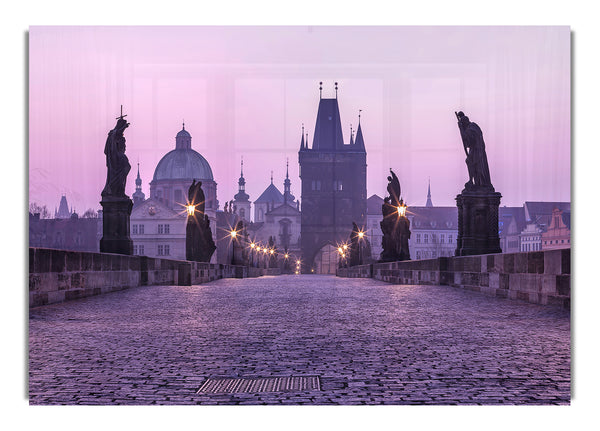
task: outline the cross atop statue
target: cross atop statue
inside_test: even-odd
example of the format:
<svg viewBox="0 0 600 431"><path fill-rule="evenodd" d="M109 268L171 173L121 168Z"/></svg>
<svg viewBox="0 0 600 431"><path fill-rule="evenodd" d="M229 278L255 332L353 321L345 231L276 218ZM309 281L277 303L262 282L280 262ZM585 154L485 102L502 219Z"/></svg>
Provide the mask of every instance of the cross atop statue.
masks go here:
<svg viewBox="0 0 600 431"><path fill-rule="evenodd" d="M123 111L122 109L123 105L121 105L121 110L120 117L116 117L116 119L122 119L128 115L124 114L126 115L123 115Z"/></svg>

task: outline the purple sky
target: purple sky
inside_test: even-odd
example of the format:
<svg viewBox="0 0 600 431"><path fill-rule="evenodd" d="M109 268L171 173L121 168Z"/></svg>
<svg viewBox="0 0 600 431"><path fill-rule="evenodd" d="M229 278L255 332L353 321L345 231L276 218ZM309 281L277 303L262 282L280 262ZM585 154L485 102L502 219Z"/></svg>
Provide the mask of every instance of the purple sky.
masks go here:
<svg viewBox="0 0 600 431"><path fill-rule="evenodd" d="M98 209L106 172L103 150L106 134L114 125L121 103L132 126L126 131L127 155L132 166L126 192L133 194L138 161L146 195L155 167L162 156L175 147L175 136L184 120L195 149L211 163L221 206L236 193L241 155L250 199L255 200L270 182L270 171L274 170L274 182L282 191L286 160L289 156L292 192L300 198L297 157L303 122L311 142L319 100L318 82L323 81L323 97L334 97L334 81L339 83L338 97L345 142L349 139L350 123L356 130L360 108L368 162L367 193L384 196L388 167L398 173L407 205L424 205L430 176L433 205L453 206L467 178L463 149L453 111L462 110L483 129L493 185L503 196L501 205L521 205L525 200L570 201L570 33L568 27L295 27L31 27L29 50L29 201L45 204L53 211L63 194L80 214L88 208Z"/></svg>

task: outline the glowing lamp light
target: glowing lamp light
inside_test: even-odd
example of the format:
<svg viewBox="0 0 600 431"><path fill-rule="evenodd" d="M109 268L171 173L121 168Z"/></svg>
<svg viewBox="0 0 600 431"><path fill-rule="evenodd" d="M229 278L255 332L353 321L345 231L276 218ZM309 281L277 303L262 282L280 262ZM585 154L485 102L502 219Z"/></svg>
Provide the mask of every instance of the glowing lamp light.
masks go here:
<svg viewBox="0 0 600 431"><path fill-rule="evenodd" d="M237 232L235 231L231 231L230 234L233 239L235 239L237 236Z"/></svg>
<svg viewBox="0 0 600 431"><path fill-rule="evenodd" d="M404 217L406 213L406 210L407 206L403 204L401 204L397 209L399 216Z"/></svg>
<svg viewBox="0 0 600 431"><path fill-rule="evenodd" d="M189 216L193 216L195 212L195 205L191 205L191 204L186 206L187 213Z"/></svg>
<svg viewBox="0 0 600 431"><path fill-rule="evenodd" d="M358 236L360 240L361 239L364 237L364 233L365 232L362 231L358 232Z"/></svg>
<svg viewBox="0 0 600 431"><path fill-rule="evenodd" d="M298 271L295 271L295 274L298 275Z"/></svg>
<svg viewBox="0 0 600 431"><path fill-rule="evenodd" d="M271 255L274 254L274 250L270 249L272 250L269 250L269 251Z"/></svg>
<svg viewBox="0 0 600 431"><path fill-rule="evenodd" d="M285 255L284 255L285 260L286 259L290 256L286 253Z"/></svg>
<svg viewBox="0 0 600 431"><path fill-rule="evenodd" d="M253 250L256 246L254 243L251 243L250 246Z"/></svg>
<svg viewBox="0 0 600 431"><path fill-rule="evenodd" d="M338 252L341 254L343 254L343 251L342 247L338 247Z"/></svg>
<svg viewBox="0 0 600 431"><path fill-rule="evenodd" d="M297 265L300 265L301 261L299 260L297 260L296 264L297 262Z"/></svg>
<svg viewBox="0 0 600 431"><path fill-rule="evenodd" d="M343 247L344 250L347 250L348 246L347 244L344 244Z"/></svg>

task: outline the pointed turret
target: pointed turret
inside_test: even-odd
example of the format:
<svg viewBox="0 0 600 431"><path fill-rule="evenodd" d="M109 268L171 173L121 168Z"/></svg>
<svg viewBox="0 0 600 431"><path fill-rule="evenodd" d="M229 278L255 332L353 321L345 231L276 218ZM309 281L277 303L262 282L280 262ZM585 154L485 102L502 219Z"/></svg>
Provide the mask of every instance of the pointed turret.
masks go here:
<svg viewBox="0 0 600 431"><path fill-rule="evenodd" d="M300 151L302 151L306 149L306 147L307 141L305 144L304 133L304 125L302 122L302 131L301 140Z"/></svg>
<svg viewBox="0 0 600 431"><path fill-rule="evenodd" d="M353 149L356 151L366 151L361 127L360 120L359 123L358 128L356 134L356 138Z"/></svg>
<svg viewBox="0 0 600 431"><path fill-rule="evenodd" d="M136 189L132 196L134 206L136 206L141 203L145 201L145 195L142 191L142 180L140 175L139 166L139 162L138 164L138 168L137 177L135 181L136 187Z"/></svg>
<svg viewBox="0 0 600 431"><path fill-rule="evenodd" d="M69 219L72 213L72 209L70 212L67 202L66 197L67 196L63 194L60 201L58 211L55 210L55 218L64 219Z"/></svg>
<svg viewBox="0 0 600 431"><path fill-rule="evenodd" d="M424 206L429 207L433 207L433 206L431 198L430 185L430 181L429 179L428 190L426 205Z"/></svg>

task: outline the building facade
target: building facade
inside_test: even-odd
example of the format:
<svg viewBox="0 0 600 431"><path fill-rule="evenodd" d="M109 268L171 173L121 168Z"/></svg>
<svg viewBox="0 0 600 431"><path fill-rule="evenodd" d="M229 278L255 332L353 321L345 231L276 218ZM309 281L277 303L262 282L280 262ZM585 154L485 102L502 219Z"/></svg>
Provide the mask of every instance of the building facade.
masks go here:
<svg viewBox="0 0 600 431"><path fill-rule="evenodd" d="M360 119L355 141L351 133L350 144L344 143L339 110L336 84L336 98L330 99L320 98L312 145L308 147L308 138L305 142L303 129L299 154L302 205L301 212L301 238L302 272L312 272L325 265L315 265L315 259L322 248L335 245L348 240L354 222L360 227L364 227L367 220L366 175L366 153Z"/></svg>
<svg viewBox="0 0 600 431"><path fill-rule="evenodd" d="M541 236L542 250L547 250L567 248L571 247L570 238L571 240L571 216L570 211L564 211L558 208L554 208L552 212L549 225L546 231Z"/></svg>
<svg viewBox="0 0 600 431"><path fill-rule="evenodd" d="M218 230L216 213L218 209L217 188L210 165L206 159L191 147L191 136L183 124L182 130L177 133L175 149L168 152L157 164L150 186L150 196L147 200L141 190L142 181L138 174L136 181L136 193L134 193L134 206L130 219L130 234L133 241L134 254L152 257L168 257L174 259L186 259L186 231L187 215L185 209L188 198L188 190L194 179L202 182L202 189L205 195L205 212L209 218L213 239L217 244ZM217 263L216 252L210 262Z"/></svg>

